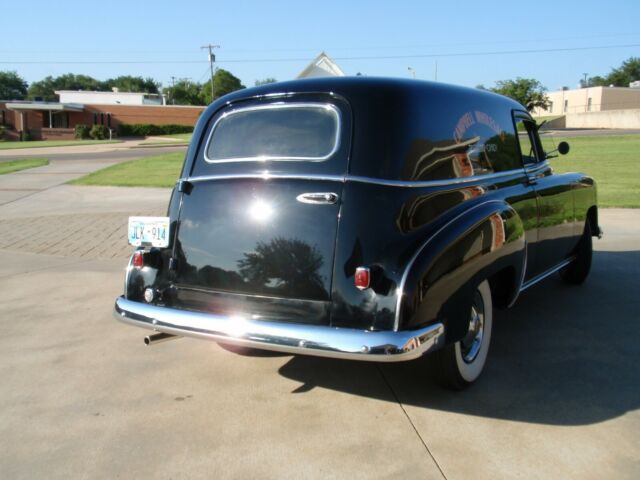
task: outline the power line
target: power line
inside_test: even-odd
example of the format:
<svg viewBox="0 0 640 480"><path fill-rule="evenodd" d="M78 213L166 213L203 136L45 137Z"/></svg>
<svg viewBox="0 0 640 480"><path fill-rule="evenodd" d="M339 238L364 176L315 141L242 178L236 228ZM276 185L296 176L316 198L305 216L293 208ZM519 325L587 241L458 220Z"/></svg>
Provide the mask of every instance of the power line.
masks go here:
<svg viewBox="0 0 640 480"><path fill-rule="evenodd" d="M622 44L614 45L580 47L508 50L472 52L462 52L392 55L353 56L333 57L334 60L343 61L376 60L406 59L419 58L463 57L501 55L565 52L583 51L624 48L640 47L640 44ZM14 65L35 65L39 64L48 65L67 65L102 64L106 65L127 64L202 64L202 60L136 60L134 61L0 61L0 64ZM297 57L295 58L261 58L216 60L220 63L266 63L289 62L299 62L308 61L309 57Z"/></svg>
<svg viewBox="0 0 640 480"><path fill-rule="evenodd" d="M430 48L437 47L449 47L471 45L521 44L526 43L550 41L558 41L579 40L603 38L635 37L640 36L640 32L628 32L630 33L604 34L558 37L533 38L529 39L511 39L490 41L423 44L403 45L382 45L352 46L348 47L340 46L329 47L325 46L321 47L289 48L240 49L225 49L226 52L237 53L256 52L260 53L271 52L314 52L322 50L340 51L394 49ZM0 50L0 53L21 54L35 53L40 54L46 53L69 54L96 54L123 53L136 54L157 53L157 50L60 50L41 50ZM168 50L163 50L163 54L180 53L193 53L193 50Z"/></svg>

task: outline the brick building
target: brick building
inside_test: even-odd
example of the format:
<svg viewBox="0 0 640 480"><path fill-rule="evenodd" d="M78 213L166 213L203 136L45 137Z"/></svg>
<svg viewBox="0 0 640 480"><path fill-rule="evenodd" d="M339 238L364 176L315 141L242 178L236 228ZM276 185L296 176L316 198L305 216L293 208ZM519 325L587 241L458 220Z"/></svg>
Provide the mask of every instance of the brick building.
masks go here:
<svg viewBox="0 0 640 480"><path fill-rule="evenodd" d="M55 139L73 139L75 125L82 124L90 126L96 124L104 125L116 132L120 124L153 124L160 125L173 124L194 126L204 106L186 106L164 105L161 96L141 93L117 92L79 92L59 91L60 102L18 101L0 101L0 124L7 126L6 136L10 139L18 140L27 132L32 139L50 140Z"/></svg>

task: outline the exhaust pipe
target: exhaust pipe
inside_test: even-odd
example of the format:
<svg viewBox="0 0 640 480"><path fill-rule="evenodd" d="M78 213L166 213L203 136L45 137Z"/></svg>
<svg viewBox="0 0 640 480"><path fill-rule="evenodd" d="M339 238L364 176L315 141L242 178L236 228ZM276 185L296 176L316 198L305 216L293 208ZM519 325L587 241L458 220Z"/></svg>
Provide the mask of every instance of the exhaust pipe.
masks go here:
<svg viewBox="0 0 640 480"><path fill-rule="evenodd" d="M181 337L176 335L160 332L161 333L156 333L145 337L144 340L145 345L149 346L166 341L176 339Z"/></svg>

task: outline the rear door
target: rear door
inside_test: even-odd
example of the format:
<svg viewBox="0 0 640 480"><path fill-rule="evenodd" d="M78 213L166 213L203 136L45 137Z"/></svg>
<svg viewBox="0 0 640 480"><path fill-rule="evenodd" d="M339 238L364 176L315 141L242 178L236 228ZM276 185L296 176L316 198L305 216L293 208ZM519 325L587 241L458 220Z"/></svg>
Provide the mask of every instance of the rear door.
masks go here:
<svg viewBox="0 0 640 480"><path fill-rule="evenodd" d="M344 177L348 169L351 118L347 103L327 95L308 95L278 99L239 102L214 114L188 177L191 189L183 195L173 256L178 260L175 282L178 289L200 292L199 303L206 303L206 292L225 297L225 304L229 305L229 298L237 298L236 308L255 300L273 298L280 306L287 298L299 307L301 302L330 302L334 252Z"/></svg>

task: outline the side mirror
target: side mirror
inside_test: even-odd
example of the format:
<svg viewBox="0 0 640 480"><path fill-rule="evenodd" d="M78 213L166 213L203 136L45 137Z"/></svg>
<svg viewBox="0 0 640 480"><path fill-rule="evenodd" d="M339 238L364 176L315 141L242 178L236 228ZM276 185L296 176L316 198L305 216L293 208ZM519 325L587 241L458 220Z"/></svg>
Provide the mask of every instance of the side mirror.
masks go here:
<svg viewBox="0 0 640 480"><path fill-rule="evenodd" d="M558 144L557 149L558 153L562 155L565 155L570 151L570 147L568 143L564 141L563 141Z"/></svg>
<svg viewBox="0 0 640 480"><path fill-rule="evenodd" d="M558 144L556 149L546 153L545 157L548 159L554 158L558 156L559 155L555 154L557 152L562 155L564 155L568 153L570 149L570 147L568 143L564 141L563 141Z"/></svg>

